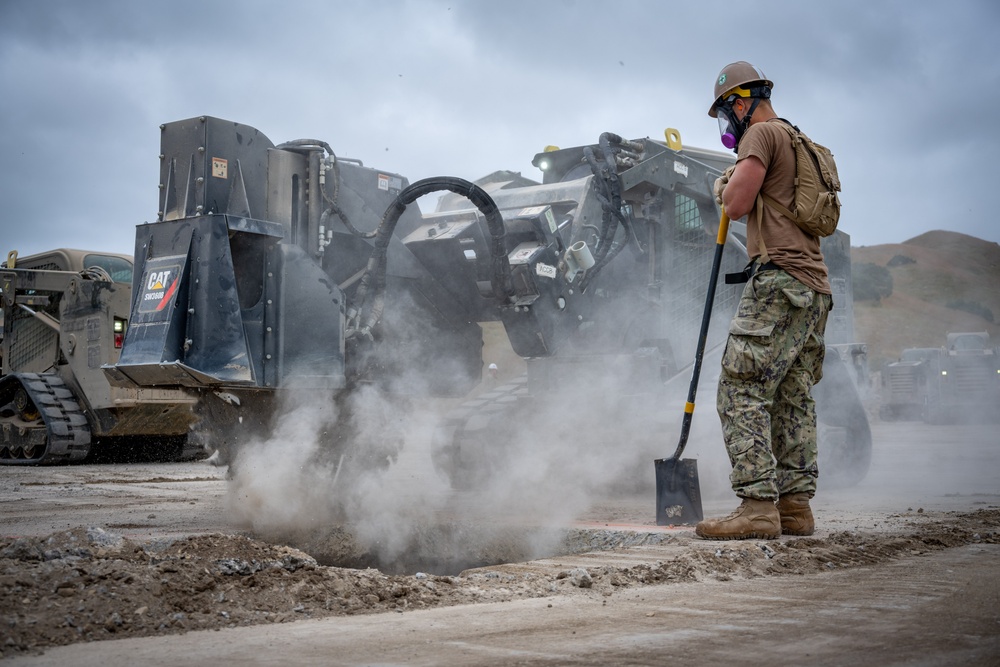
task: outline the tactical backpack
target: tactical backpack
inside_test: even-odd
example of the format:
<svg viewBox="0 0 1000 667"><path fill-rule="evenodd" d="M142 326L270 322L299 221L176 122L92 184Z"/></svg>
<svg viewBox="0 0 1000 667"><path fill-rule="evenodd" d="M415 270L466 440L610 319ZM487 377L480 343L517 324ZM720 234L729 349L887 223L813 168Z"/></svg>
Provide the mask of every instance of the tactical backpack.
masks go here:
<svg viewBox="0 0 1000 667"><path fill-rule="evenodd" d="M758 223L761 219L760 201L789 218L810 235L821 237L829 236L836 230L840 213L840 202L837 193L842 190L835 162L829 149L812 141L794 125L781 119L779 125L789 133L795 154L796 172L794 190L793 209L789 210L768 196L762 194L758 196Z"/></svg>

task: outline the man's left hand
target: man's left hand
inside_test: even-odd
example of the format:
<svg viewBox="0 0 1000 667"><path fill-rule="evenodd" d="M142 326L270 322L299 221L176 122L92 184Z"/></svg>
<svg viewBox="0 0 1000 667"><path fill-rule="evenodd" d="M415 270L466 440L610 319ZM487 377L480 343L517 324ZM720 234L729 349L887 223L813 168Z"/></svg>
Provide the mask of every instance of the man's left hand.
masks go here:
<svg viewBox="0 0 1000 667"><path fill-rule="evenodd" d="M723 206L723 201L722 196L726 186L728 183L731 176L735 169L735 165L732 165L724 172L722 176L716 179L713 189L713 192L717 203L720 207Z"/></svg>

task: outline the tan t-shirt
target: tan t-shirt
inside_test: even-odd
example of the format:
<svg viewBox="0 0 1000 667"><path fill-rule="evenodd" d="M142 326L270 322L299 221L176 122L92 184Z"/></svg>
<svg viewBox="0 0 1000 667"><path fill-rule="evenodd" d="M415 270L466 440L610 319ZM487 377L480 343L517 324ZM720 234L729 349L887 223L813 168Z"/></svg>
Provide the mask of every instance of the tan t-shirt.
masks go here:
<svg viewBox="0 0 1000 667"><path fill-rule="evenodd" d="M759 247L758 232L761 228L769 259L801 282L820 293L831 294L828 272L820 247L820 239L805 232L794 222L764 203L762 227L758 225L756 204L747 217L748 249L751 255L757 254ZM761 188L762 192L789 209L793 207L795 168L795 156L788 132L777 125L783 121L773 119L766 122L753 124L748 128L739 145L737 162L753 155L761 160L767 171Z"/></svg>

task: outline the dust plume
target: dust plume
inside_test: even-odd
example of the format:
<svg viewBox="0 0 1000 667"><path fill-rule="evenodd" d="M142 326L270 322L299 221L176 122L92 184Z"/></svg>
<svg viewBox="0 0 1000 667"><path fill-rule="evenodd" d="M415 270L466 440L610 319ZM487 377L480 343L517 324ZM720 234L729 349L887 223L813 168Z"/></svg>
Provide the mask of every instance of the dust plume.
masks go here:
<svg viewBox="0 0 1000 667"><path fill-rule="evenodd" d="M227 510L237 519L249 526L255 534L268 535L285 532L296 533L315 529L325 523L332 509L328 486L338 475L340 461L332 462L319 457L324 438L336 427L337 413L332 392L320 392L306 394L285 394L271 437L261 437L244 444L239 450L230 469L231 481L227 491Z"/></svg>
<svg viewBox="0 0 1000 667"><path fill-rule="evenodd" d="M658 392L636 384L628 356L580 359L546 376L545 367L529 371L527 384L502 363L505 373L498 383L478 386L466 399L436 399L432 387L463 384L464 366L442 350L419 347L423 336L412 332L400 344L380 346L377 365L394 370L384 382L357 385L342 394L282 392L278 419L270 434L242 447L231 470L229 510L260 536L288 541L341 565L373 565L388 571L454 572L467 567L508 560L522 560L557 553L560 531L585 514L596 501L625 496L648 499L650 526L655 516L654 459L671 455L676 447L691 368L683 369ZM867 471L868 460L844 467L843 456L853 463L858 442L870 442L864 408L849 385L857 380L832 368L818 387L817 398L826 406L820 410L821 493L837 488L839 474L849 486ZM697 459L703 500L716 506L727 506L734 500L728 479L730 469L714 404L721 345L706 352L692 431L683 457ZM419 310L394 303L395 320L419 329ZM489 347L484 358L511 359Z"/></svg>
<svg viewBox="0 0 1000 667"><path fill-rule="evenodd" d="M650 520L654 515L653 459L672 453L677 437L683 398L649 398L600 372L562 384L541 398L519 398L512 406L507 389L480 387L471 398L490 407L473 410L469 419L457 423L450 415L460 401L429 398L430 368L446 376L462 372L442 358L402 372L387 385L363 385L343 394L284 392L278 419L270 434L242 446L232 467L227 507L234 517L263 538L281 539L330 554L342 564L366 564L397 572L411 566L446 571L505 560L523 560L553 553L564 529L597 499L617 494L645 494L649 498ZM456 424L463 432L462 466L449 459ZM705 422L715 416L706 409Z"/></svg>

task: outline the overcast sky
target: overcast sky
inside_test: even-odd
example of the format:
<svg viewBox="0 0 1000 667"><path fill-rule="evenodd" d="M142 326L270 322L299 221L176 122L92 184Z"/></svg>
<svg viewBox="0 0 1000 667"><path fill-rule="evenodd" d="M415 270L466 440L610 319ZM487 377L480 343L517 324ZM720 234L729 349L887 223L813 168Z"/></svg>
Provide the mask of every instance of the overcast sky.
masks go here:
<svg viewBox="0 0 1000 667"><path fill-rule="evenodd" d="M745 58L760 67L774 82L775 110L835 152L843 184L841 225L855 246L902 242L931 229L948 229L997 242L1000 232L985 197L996 190L1000 116L1000 59L994 49L1000 30L1000 4L994 0L777 2L669 2L665 0L547 1L380 0L376 1L0 0L0 250L17 249L22 255L61 246L132 253L135 225L156 219L160 124L204 114L252 125L276 143L302 138L325 139L337 154L411 179L446 175L474 179L502 168L540 179L530 159L546 145L570 146L594 143L602 132L662 139L664 127L676 127L688 145L722 150L716 122L706 115L717 73L727 63Z"/></svg>

